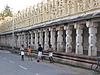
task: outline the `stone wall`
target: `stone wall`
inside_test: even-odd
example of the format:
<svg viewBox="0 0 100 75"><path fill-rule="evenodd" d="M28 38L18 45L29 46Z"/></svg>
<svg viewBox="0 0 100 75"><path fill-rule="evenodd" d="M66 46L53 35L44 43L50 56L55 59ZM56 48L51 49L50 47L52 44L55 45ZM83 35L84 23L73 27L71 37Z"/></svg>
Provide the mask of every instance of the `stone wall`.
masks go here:
<svg viewBox="0 0 100 75"><path fill-rule="evenodd" d="M13 21L11 21L14 20L14 24L15 28L14 26L15 29L23 28L35 25L39 23L41 23L47 21L51 21L51 20L63 17L68 17L68 16L81 14L84 13L82 14L88 13L92 11L93 12L97 10L100 10L100 0L47 0L47 2L42 2L36 5L36 6L34 5L28 8L24 9L16 14L14 15L12 20L9 21L6 21L0 25L1 26L0 28L0 32L8 32L12 30L12 23Z"/></svg>

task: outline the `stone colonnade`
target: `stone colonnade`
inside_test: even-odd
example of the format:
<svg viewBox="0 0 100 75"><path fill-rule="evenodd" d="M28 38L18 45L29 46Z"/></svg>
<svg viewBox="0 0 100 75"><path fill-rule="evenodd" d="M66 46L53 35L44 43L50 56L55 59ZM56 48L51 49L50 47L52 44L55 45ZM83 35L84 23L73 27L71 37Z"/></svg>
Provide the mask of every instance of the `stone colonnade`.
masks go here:
<svg viewBox="0 0 100 75"><path fill-rule="evenodd" d="M91 20L92 21L86 21L83 23L76 23L68 24L64 25L66 24L55 26L53 26L45 28L36 29L29 31L15 33L15 38L14 40L16 41L12 42L12 34L8 34L0 36L0 44L4 46L12 46L13 43L15 47L20 47L23 43L24 47L32 46L35 51L37 49L39 44L41 44L45 51L46 50L47 50L50 44L51 44L54 50L58 52L62 52L71 53L72 51L72 49L75 49L75 54L83 54L84 49L83 46L84 46L83 43L83 30L85 26L88 28L88 32L85 34L89 34L88 39L88 56L96 56L97 54L97 45L96 47L97 39L96 35L97 33L97 29L98 23L96 23ZM72 47L73 40L77 40L74 42L76 43L75 46L77 47L73 48L73 45ZM73 37L72 38L73 29L75 29L75 36ZM64 48L64 40L65 38L66 39L65 43L66 41L65 47L67 48ZM64 39L64 36L63 38L64 34L66 34L66 36Z"/></svg>

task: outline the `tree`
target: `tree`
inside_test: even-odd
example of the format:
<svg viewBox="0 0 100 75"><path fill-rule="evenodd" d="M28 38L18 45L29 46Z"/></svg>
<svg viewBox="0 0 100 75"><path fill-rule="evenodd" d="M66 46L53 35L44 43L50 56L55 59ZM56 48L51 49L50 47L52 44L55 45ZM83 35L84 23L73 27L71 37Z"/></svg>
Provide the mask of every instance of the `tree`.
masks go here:
<svg viewBox="0 0 100 75"><path fill-rule="evenodd" d="M7 4L3 11L3 16L5 17L9 16L12 17L13 15L11 10L9 6Z"/></svg>
<svg viewBox="0 0 100 75"><path fill-rule="evenodd" d="M2 12L0 14L0 20L4 20L4 16Z"/></svg>

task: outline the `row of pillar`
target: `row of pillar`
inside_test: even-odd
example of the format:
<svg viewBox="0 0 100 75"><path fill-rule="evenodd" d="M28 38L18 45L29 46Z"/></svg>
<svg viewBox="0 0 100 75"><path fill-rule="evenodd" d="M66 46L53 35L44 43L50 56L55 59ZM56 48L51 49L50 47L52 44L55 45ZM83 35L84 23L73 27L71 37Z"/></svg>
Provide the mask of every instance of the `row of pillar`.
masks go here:
<svg viewBox="0 0 100 75"><path fill-rule="evenodd" d="M15 34L15 39L14 43L10 40L12 39L12 35L10 35L0 36L0 44L8 46L12 46L11 42L12 43L15 45L13 46L19 47L23 44L26 47L30 46L28 45L34 46L34 49L37 49L39 44L43 45L41 46L45 48L43 49L46 50L50 47L49 46L50 43L55 51L57 46L57 51L60 52L64 50L63 39L63 30L66 30L66 48L65 52L71 52L72 46L72 31L73 27L76 29L76 49L75 53L78 54L83 54L83 44L82 46L83 40L83 35L82 37L83 31L84 25L83 25L76 23L72 26L70 25L56 27L52 27L38 30L34 30L32 31L19 33ZM96 42L97 39L96 37L97 31L97 24L94 24L93 21L88 21L87 20L86 25L88 28L89 32L86 33L89 33L88 43L89 43L88 51L88 55L90 56L94 56L97 55L97 49L96 44L97 40ZM57 32L57 36L56 35L56 30ZM57 38L56 40L56 36Z"/></svg>

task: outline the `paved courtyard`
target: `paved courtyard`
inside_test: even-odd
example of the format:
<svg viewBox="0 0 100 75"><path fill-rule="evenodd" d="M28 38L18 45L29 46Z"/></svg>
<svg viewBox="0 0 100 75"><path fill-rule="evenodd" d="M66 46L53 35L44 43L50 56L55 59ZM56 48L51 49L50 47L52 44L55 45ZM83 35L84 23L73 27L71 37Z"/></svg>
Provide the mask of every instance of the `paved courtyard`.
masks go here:
<svg viewBox="0 0 100 75"><path fill-rule="evenodd" d="M93 71L80 68L78 68L70 66L58 64L57 63L51 64L47 61L37 63L35 58L34 60L33 58L33 61L28 61L28 59L29 58L25 57L25 61L20 61L20 56L15 54L9 53L11 52L4 51L0 51L0 75L100 75L99 73Z"/></svg>

